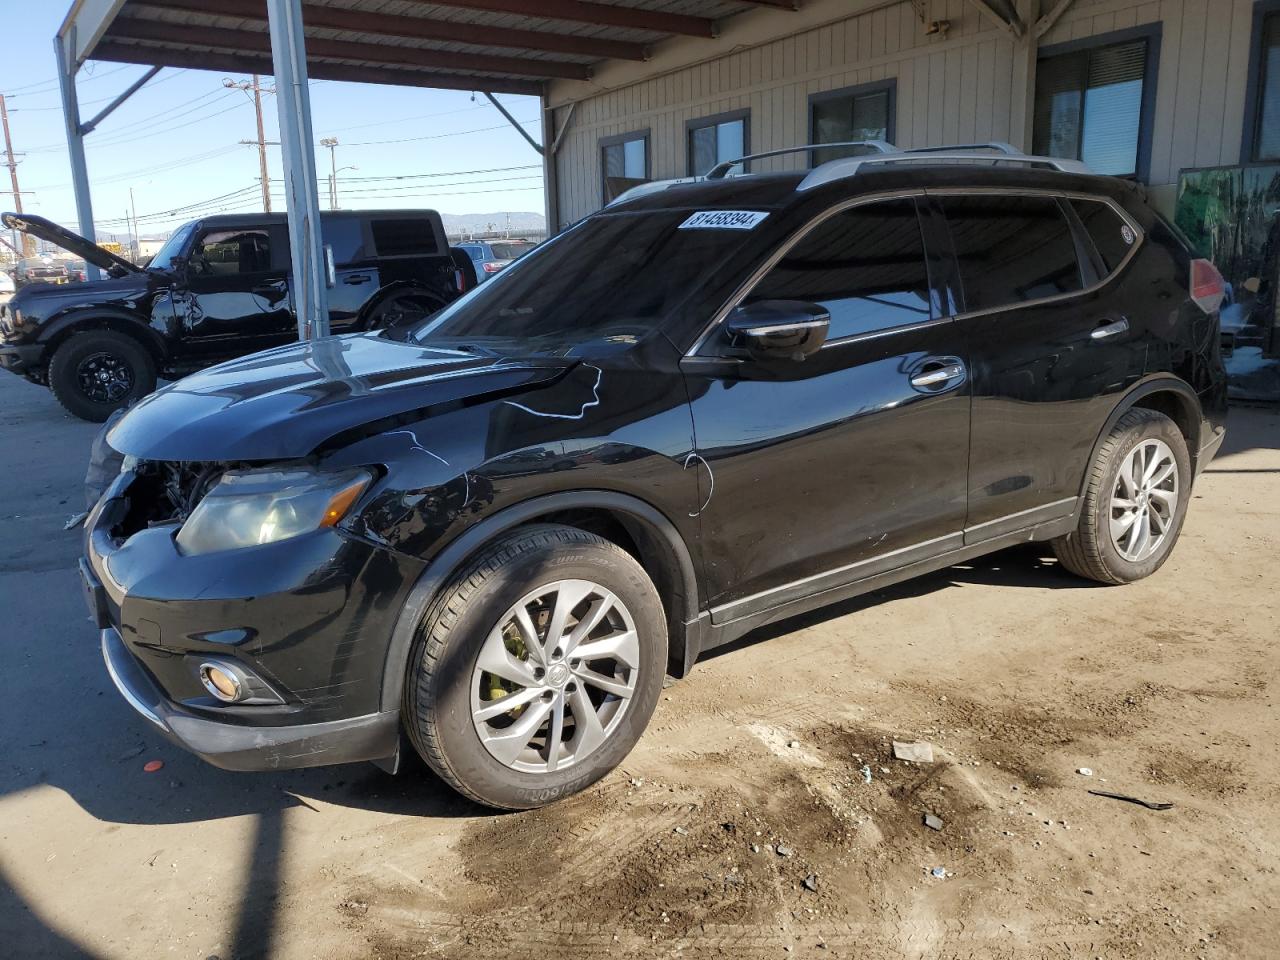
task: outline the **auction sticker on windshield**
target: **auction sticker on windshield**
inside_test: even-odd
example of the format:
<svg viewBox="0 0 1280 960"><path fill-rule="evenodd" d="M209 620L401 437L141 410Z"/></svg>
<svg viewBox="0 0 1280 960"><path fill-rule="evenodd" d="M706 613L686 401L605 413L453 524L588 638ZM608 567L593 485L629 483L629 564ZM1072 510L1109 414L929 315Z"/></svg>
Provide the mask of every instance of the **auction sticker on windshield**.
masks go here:
<svg viewBox="0 0 1280 960"><path fill-rule="evenodd" d="M719 210L717 211L703 211L695 213L680 225L678 229L725 229L752 230L769 215L765 212Z"/></svg>

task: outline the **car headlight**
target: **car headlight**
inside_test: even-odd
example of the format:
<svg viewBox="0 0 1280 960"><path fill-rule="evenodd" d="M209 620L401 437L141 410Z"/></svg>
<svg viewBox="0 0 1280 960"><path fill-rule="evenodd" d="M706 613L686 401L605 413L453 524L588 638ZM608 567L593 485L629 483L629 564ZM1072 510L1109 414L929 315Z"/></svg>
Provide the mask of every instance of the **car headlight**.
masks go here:
<svg viewBox="0 0 1280 960"><path fill-rule="evenodd" d="M282 470L228 471L201 500L177 534L176 543L182 554L194 555L271 543L336 525L343 519L373 478L369 471L359 469L333 473L304 469Z"/></svg>

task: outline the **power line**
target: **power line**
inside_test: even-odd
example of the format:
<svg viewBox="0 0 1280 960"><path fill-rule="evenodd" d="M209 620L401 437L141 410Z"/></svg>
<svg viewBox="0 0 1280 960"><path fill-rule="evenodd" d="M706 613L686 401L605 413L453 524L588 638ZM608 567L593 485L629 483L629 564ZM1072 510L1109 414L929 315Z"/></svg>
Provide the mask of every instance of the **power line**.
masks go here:
<svg viewBox="0 0 1280 960"><path fill-rule="evenodd" d="M198 105L203 109L230 97L234 97L234 92L215 89L200 96L123 125L103 135L103 139L88 141L92 146L113 146L119 143L129 143L136 142L154 134L167 132L168 128L150 133L142 136L134 137L133 133L145 128L170 114L181 113L189 115L191 110ZM36 145L28 149L26 153L38 153L57 152L65 149L65 142ZM217 113L198 118L198 120L208 119ZM206 103L200 104L211 97L215 98Z"/></svg>
<svg viewBox="0 0 1280 960"><path fill-rule="evenodd" d="M150 83L139 92L148 91L187 72L187 68L180 68L174 72ZM60 105L39 107L21 106L12 110L13 113L26 112L41 112L60 111L64 108ZM108 96L87 100L78 100L79 106L88 106L113 100L115 96Z"/></svg>
<svg viewBox="0 0 1280 960"><path fill-rule="evenodd" d="M382 145L434 140L463 135L507 129L510 124L504 123L494 126L469 130L415 137L347 143L346 146ZM531 124L539 122L535 119L521 120L521 124Z"/></svg>
<svg viewBox="0 0 1280 960"><path fill-rule="evenodd" d="M24 91L30 91L34 88L47 86L57 87L59 83L58 77L41 81L9 89L9 96L17 95ZM122 64L116 67L101 72L87 73L83 76L84 81L99 79L106 77L130 68L134 64Z"/></svg>
<svg viewBox="0 0 1280 960"><path fill-rule="evenodd" d="M95 185L121 182L150 174L161 173L194 165L238 151L238 145L230 145L181 158L176 158L165 163L121 172L108 177L94 178ZM35 185L34 190L48 190L63 189L72 185L69 183Z"/></svg>

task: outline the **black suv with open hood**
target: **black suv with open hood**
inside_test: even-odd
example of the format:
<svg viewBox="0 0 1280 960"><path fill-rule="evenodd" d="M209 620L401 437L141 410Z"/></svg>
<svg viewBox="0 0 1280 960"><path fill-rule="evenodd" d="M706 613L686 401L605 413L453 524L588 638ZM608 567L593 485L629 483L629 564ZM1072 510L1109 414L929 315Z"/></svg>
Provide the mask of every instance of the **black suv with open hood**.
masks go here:
<svg viewBox="0 0 1280 960"><path fill-rule="evenodd" d="M426 321L390 337L370 332L283 346L198 373L141 401L108 434L126 463L89 517L82 573L108 669L127 701L161 732L220 767L264 770L368 759L394 768L406 739L444 780L472 798L502 808L534 807L590 785L627 755L654 711L665 672L684 675L701 653L773 621L1027 540L1048 541L1066 569L1107 584L1149 576L1170 556L1191 500L1192 482L1224 439L1225 385L1217 327L1224 284L1128 182L1047 168L1055 161L1002 158L998 168L963 152L925 165L843 158L806 172L643 187L569 229Z"/></svg>
<svg viewBox="0 0 1280 960"><path fill-rule="evenodd" d="M153 391L158 376L171 379L209 365L293 340L297 334L292 299L287 221L282 214L215 215L180 226L143 269L44 218L6 212L0 222L67 250L105 271L108 279L94 284L25 284L0 313L0 366L50 388L67 411L93 422ZM459 294L458 274L438 213L428 210L342 212L321 214L323 238L333 251L336 271L329 297L331 328L339 332L377 328L434 312Z"/></svg>

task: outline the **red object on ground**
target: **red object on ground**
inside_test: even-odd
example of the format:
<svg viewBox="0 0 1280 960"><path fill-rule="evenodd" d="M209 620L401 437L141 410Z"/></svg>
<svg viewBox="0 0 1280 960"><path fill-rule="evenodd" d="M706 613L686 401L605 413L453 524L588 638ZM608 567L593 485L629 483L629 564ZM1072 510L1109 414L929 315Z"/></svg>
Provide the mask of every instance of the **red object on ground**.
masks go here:
<svg viewBox="0 0 1280 960"><path fill-rule="evenodd" d="M143 768L145 772L150 773L156 772L163 768L164 764L162 760L155 759L147 762Z"/></svg>

